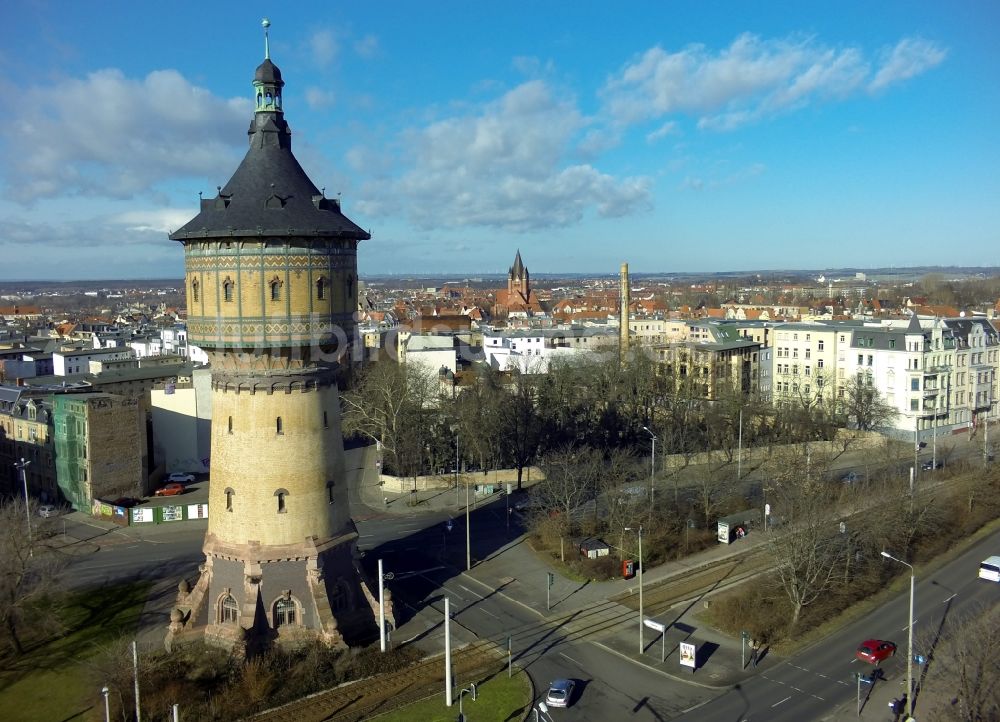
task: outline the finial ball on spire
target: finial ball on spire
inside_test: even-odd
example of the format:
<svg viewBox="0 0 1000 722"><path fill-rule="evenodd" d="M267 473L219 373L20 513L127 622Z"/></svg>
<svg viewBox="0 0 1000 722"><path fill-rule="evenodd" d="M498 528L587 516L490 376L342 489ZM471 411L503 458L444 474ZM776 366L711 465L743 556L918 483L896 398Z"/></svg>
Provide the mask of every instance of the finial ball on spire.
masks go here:
<svg viewBox="0 0 1000 722"><path fill-rule="evenodd" d="M268 18L263 18L262 22L262 26L265 30L270 27L270 22Z"/></svg>

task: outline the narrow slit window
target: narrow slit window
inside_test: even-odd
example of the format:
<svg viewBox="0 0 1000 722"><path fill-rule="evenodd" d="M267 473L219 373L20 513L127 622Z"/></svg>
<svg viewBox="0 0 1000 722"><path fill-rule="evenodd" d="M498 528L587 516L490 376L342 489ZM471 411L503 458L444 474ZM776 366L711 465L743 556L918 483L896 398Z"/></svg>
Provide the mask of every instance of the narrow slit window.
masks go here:
<svg viewBox="0 0 1000 722"><path fill-rule="evenodd" d="M279 436L283 434L283 422L282 417L277 417L276 422L276 432Z"/></svg>

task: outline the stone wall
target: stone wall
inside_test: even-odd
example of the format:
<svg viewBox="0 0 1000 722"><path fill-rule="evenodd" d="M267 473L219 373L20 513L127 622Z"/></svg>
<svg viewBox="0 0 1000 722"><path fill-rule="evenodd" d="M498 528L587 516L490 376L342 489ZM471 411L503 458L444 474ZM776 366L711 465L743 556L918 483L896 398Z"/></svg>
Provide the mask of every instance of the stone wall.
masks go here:
<svg viewBox="0 0 1000 722"><path fill-rule="evenodd" d="M845 443L849 443L848 450L875 449L883 448L886 444L895 443L881 433L839 429L834 441L820 441L810 442L810 448L818 454L822 453L837 454L843 452ZM686 458L683 454L665 455L656 459L660 469L670 471L681 469L688 466L710 463L721 464L728 460L725 452L716 450L697 454ZM769 447L750 447L742 449L742 462L748 464L780 449L799 446L802 444L788 444ZM734 448L731 463L737 464L737 454Z"/></svg>
<svg viewBox="0 0 1000 722"><path fill-rule="evenodd" d="M394 493L408 493L415 488L419 491L448 489L454 488L456 480L456 474L434 475L411 477L399 477L380 473L379 478L385 492ZM470 472L457 475L458 485L462 486L467 483L471 485L486 485L512 483L516 486L517 478L517 469L501 469L484 472ZM523 472L522 484L527 485L544 478L538 467L526 467Z"/></svg>

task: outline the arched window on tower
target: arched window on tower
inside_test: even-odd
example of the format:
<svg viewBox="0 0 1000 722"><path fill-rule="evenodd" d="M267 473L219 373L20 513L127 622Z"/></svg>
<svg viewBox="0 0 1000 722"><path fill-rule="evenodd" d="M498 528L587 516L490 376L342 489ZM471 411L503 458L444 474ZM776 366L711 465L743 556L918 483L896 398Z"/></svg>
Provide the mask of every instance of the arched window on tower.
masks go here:
<svg viewBox="0 0 1000 722"><path fill-rule="evenodd" d="M288 491L282 488L275 491L274 494L277 500L277 509L278 513L287 513L286 500L288 495Z"/></svg>
<svg viewBox="0 0 1000 722"><path fill-rule="evenodd" d="M226 302L232 302L233 300L234 283L228 276L223 282L223 300Z"/></svg>
<svg viewBox="0 0 1000 722"><path fill-rule="evenodd" d="M328 280L325 277L321 277L315 282L316 290L316 300L326 300L329 286Z"/></svg>
<svg viewBox="0 0 1000 722"><path fill-rule="evenodd" d="M192 296L192 301L197 304L200 300L200 289L199 284L197 279L193 279L191 284Z"/></svg>
<svg viewBox="0 0 1000 722"><path fill-rule="evenodd" d="M224 492L226 499L226 512L232 512L233 508L233 498L235 494L233 489L227 487Z"/></svg>
<svg viewBox="0 0 1000 722"><path fill-rule="evenodd" d="M233 434L233 417L229 415L228 420L228 434Z"/></svg>
<svg viewBox="0 0 1000 722"><path fill-rule="evenodd" d="M220 610L219 614L220 622L225 623L238 623L239 615L239 607L237 602L233 596L227 593L220 601Z"/></svg>
<svg viewBox="0 0 1000 722"><path fill-rule="evenodd" d="M282 417L276 417L276 432L279 436L283 434L283 422Z"/></svg>
<svg viewBox="0 0 1000 722"><path fill-rule="evenodd" d="M274 626L277 627L296 624L297 618L297 606L295 602L287 591L285 596L277 600L274 606Z"/></svg>
<svg viewBox="0 0 1000 722"><path fill-rule="evenodd" d="M270 281L270 297L271 301L281 301L281 290L282 282L276 277Z"/></svg>

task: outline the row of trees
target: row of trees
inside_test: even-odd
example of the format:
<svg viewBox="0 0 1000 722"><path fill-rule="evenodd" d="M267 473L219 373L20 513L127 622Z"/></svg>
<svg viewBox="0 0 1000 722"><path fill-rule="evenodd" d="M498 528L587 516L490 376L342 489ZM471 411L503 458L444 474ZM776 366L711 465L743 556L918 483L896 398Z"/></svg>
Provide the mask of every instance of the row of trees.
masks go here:
<svg viewBox="0 0 1000 722"><path fill-rule="evenodd" d="M613 357L594 357L553 364L545 375L498 371L481 366L472 381L458 386L420 365L383 362L368 366L343 398L344 431L382 444L385 471L405 477L459 467L476 469L517 468L519 485L525 468L537 462L547 452L569 447L591 447L608 456L613 450L648 454L651 440L644 427L657 435L659 453L692 456L706 450L719 450L733 459L740 444L746 447L833 438L838 428L851 424L864 430L884 425L893 411L861 376L850 380L837 404L817 398L802 398L775 408L769 402L722 384L715 401L707 402L699 395L699 385L693 381L675 382L646 353L635 353L623 364Z"/></svg>

